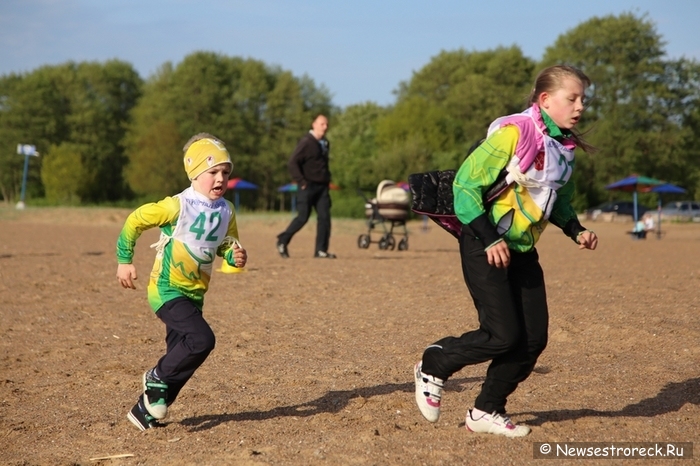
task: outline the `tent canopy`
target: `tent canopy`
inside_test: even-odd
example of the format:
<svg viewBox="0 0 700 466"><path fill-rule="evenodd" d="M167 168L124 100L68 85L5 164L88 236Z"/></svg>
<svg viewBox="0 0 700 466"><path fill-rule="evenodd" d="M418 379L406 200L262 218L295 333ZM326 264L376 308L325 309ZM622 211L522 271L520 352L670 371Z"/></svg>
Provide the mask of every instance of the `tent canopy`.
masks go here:
<svg viewBox="0 0 700 466"><path fill-rule="evenodd" d="M664 184L664 182L654 178L642 176L634 174L611 184L606 186L605 189L629 192L633 192L634 212L634 220L635 224L639 220L638 209L638 204L637 197L638 191L652 187L652 186Z"/></svg>
<svg viewBox="0 0 700 466"><path fill-rule="evenodd" d="M227 185L227 189L242 189L253 190L258 189L258 186L251 182L245 180L241 178L234 178L229 180Z"/></svg>
<svg viewBox="0 0 700 466"><path fill-rule="evenodd" d="M617 181L605 187L605 189L612 190L617 190L629 192L634 192L650 186L664 184L664 182L654 178L636 175L632 175Z"/></svg>
<svg viewBox="0 0 700 466"><path fill-rule="evenodd" d="M277 189L278 192L294 192L298 191L298 187L296 183L289 183L282 186Z"/></svg>
<svg viewBox="0 0 700 466"><path fill-rule="evenodd" d="M662 194L681 194L686 193L685 189L675 185L668 183L663 183L665 184L656 185L643 190L645 192L652 192Z"/></svg>
<svg viewBox="0 0 700 466"><path fill-rule="evenodd" d="M234 202L235 210L238 211L239 210L240 202L239 190L257 190L258 186L251 182L244 180L241 178L233 178L228 181L227 185L227 189L234 191Z"/></svg>
<svg viewBox="0 0 700 466"><path fill-rule="evenodd" d="M681 194L687 192L684 188L668 183L652 186L644 190L647 192L653 192L658 194L658 206L657 213L658 217L657 222L657 227L656 231L657 235L657 239L660 239L662 235L661 230L661 224L662 194Z"/></svg>
<svg viewBox="0 0 700 466"><path fill-rule="evenodd" d="M635 209L634 221L636 223L638 219L637 205L637 192L653 192L659 194L658 207L657 238L661 238L661 194L676 194L685 193L686 190L678 186L653 178L636 175L632 175L616 182L604 187L609 190L617 190L629 192L633 192L633 197Z"/></svg>

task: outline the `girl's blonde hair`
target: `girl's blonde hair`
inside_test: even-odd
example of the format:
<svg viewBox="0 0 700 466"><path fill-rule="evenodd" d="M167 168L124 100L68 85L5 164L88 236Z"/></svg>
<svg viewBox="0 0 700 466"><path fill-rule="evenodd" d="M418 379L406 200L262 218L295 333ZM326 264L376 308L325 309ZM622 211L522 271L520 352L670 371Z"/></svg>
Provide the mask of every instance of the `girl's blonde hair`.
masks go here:
<svg viewBox="0 0 700 466"><path fill-rule="evenodd" d="M535 80L535 85L528 98L528 104L531 105L538 102L539 97L543 92L552 93L562 88L564 80L568 78L573 78L579 80L585 89L589 87L592 83L590 79L585 73L577 68L567 65L554 65L540 71ZM585 141L581 133L572 128L572 137L577 146L586 152L595 152L596 148Z"/></svg>

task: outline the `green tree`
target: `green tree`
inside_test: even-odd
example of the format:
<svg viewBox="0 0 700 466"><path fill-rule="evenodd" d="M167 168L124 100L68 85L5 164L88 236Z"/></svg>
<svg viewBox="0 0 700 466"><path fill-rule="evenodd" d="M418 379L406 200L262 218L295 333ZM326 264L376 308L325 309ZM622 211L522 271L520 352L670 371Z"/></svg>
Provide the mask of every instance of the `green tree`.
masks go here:
<svg viewBox="0 0 700 466"><path fill-rule="evenodd" d="M83 161L85 146L71 143L64 143L60 145L52 145L46 155L46 161L42 166L41 177L45 190L47 200L56 203L63 203L76 204L80 202L79 190L84 184L84 180L87 175L87 170Z"/></svg>
<svg viewBox="0 0 700 466"><path fill-rule="evenodd" d="M410 81L401 83L398 92L397 104L378 123L377 141L379 148L379 158L378 165L381 169L399 171L398 178L405 178L410 172L431 169L456 168L461 162L471 144L484 136L490 122L498 116L522 111L531 84L534 62L524 56L517 46L482 52L444 51L433 58L430 63L414 74Z"/></svg>
<svg viewBox="0 0 700 466"><path fill-rule="evenodd" d="M684 136L679 153L685 155L685 169L683 174L678 176L678 183L689 191L690 197L696 200L700 200L700 141L697 140L700 135L700 105L695 105L691 112L684 120Z"/></svg>
<svg viewBox="0 0 700 466"><path fill-rule="evenodd" d="M29 74L22 75L14 74L0 78L0 167L0 190L5 200L9 202L19 199L23 173L23 157L18 156L16 149L18 143L35 145L40 153L44 154L51 144L57 144L66 138L68 131L65 116L71 110L62 92L63 81L53 67L42 67ZM27 178L27 198L43 196L40 172L44 157L31 160Z"/></svg>
<svg viewBox="0 0 700 466"><path fill-rule="evenodd" d="M154 200L178 193L189 185L189 181L184 170L182 149L183 145L182 137L173 121L157 120L145 128L141 137L131 147L130 156L139 161L138 164L129 164L125 170L125 176L129 181L131 188L137 194L149 197Z"/></svg>
<svg viewBox="0 0 700 466"><path fill-rule="evenodd" d="M296 78L290 72L266 65L258 60L244 59L207 52L197 52L187 56L177 67L167 63L144 85L144 95L135 109L125 142L129 161L127 179L130 185L138 194L156 197L164 195L167 186L137 178L150 167L159 165L170 167L174 157L181 161L182 153L170 154L174 143L166 142L166 148L159 150L152 148L155 140L151 127L168 128L168 141L176 139L179 133L180 148L191 135L202 132L214 134L225 142L234 162L233 176L244 178L260 186L256 206L266 209L274 208L277 197L276 187L288 181L287 161L298 139L309 127L313 114L319 112L329 113L332 107L328 91L321 87L316 87L308 77ZM144 157L145 147L150 147L148 157Z"/></svg>
<svg viewBox="0 0 700 466"><path fill-rule="evenodd" d="M412 96L421 96L433 103L438 104L440 108L452 122L452 141L470 144L484 136L487 127L496 117L521 111L525 108L534 69L534 62L523 55L519 46L506 47L480 52L467 52L462 49L449 52L444 51L432 59L430 63L413 75L411 82L402 84L400 88L398 103Z"/></svg>
<svg viewBox="0 0 700 466"><path fill-rule="evenodd" d="M50 146L71 143L83 146L81 161L85 166L87 174L77 188L80 197L85 201L94 202L120 199L124 194L124 184L121 177L124 160L123 149L120 142L124 135L124 125L140 93L141 79L129 64L114 60L104 63L67 64L41 67L27 74L3 76L0 80L0 161L4 168L0 174L0 189L6 201L18 195L22 173L21 161L12 158L17 143L34 144L43 155L38 163L32 164L28 177L28 197L43 195L40 172L43 164L53 151L46 152Z"/></svg>
<svg viewBox="0 0 700 466"><path fill-rule="evenodd" d="M372 102L349 106L336 116L332 129L329 133L329 139L331 143L331 166L334 182L352 191L354 197L356 189L370 190L374 188L381 179L388 174L377 170L378 150L376 138L378 122L381 117L387 113L386 109Z"/></svg>
<svg viewBox="0 0 700 466"><path fill-rule="evenodd" d="M113 201L121 199L127 194L123 177L123 170L126 163L122 142L131 111L141 94L142 80L131 65L117 60L111 60L103 64L97 63L83 63L76 65L67 65L72 79L65 96L70 102L71 111L65 118L70 131L69 141L84 145L83 162L88 175L79 190L81 197L89 202Z"/></svg>

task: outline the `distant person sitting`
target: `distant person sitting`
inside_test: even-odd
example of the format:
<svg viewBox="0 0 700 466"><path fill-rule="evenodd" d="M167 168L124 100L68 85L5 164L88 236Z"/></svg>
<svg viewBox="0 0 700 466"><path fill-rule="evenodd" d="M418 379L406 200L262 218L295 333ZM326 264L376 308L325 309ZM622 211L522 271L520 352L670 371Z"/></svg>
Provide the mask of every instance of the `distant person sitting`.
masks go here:
<svg viewBox="0 0 700 466"><path fill-rule="evenodd" d="M649 214L645 214L634 224L634 228L628 233L637 238L642 239L646 239L647 233L654 230L654 220Z"/></svg>

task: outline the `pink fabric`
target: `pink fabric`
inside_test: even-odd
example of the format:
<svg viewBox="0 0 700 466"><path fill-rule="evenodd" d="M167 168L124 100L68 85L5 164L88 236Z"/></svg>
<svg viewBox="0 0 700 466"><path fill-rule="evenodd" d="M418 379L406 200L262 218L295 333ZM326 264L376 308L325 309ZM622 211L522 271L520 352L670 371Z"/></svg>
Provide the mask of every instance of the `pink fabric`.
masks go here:
<svg viewBox="0 0 700 466"><path fill-rule="evenodd" d="M520 159L519 166L521 171L524 172L532 165L538 153L543 147L543 136L542 132L546 128L542 120L538 105L534 103L528 111L518 114L511 115L504 117L499 123L500 128L509 125L514 125L518 127L520 134L516 148L515 153ZM533 118L540 131L533 124ZM528 113L532 115L532 117Z"/></svg>
<svg viewBox="0 0 700 466"><path fill-rule="evenodd" d="M440 403L439 401L437 402L434 401L429 397L426 398L426 403L432 407L440 408Z"/></svg>
<svg viewBox="0 0 700 466"><path fill-rule="evenodd" d="M520 158L519 166L521 171L524 172L529 169L538 153L544 149L543 135L547 130L546 126L542 118L540 109L538 104L534 104L528 109L522 113L502 117L498 123L499 127L503 127L509 125L514 125L518 127L520 132L520 136L514 153ZM573 141L567 140L562 144L568 149L573 149L575 145Z"/></svg>

